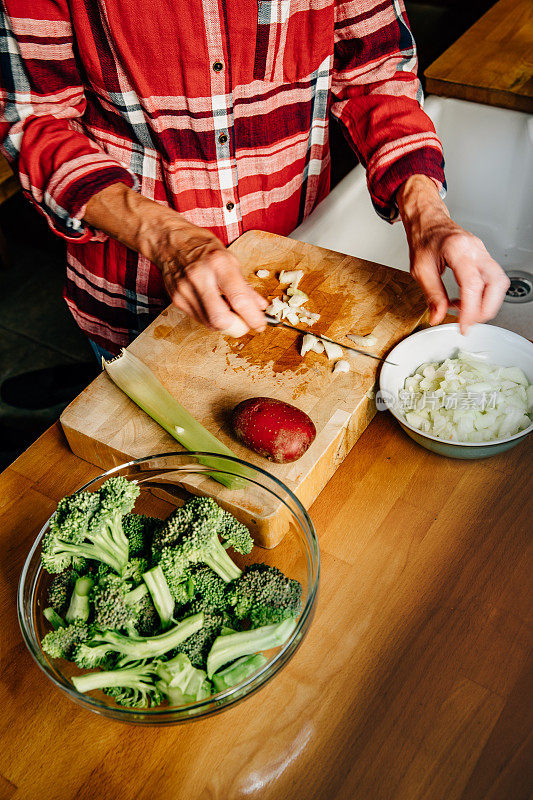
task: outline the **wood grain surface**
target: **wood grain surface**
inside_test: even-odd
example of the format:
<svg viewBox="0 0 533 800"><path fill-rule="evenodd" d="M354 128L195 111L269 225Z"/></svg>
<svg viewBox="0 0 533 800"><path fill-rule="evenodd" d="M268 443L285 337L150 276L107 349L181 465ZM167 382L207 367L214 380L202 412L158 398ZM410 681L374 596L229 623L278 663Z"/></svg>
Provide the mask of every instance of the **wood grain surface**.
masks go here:
<svg viewBox="0 0 533 800"><path fill-rule="evenodd" d="M301 336L280 328L269 328L263 333L232 339L207 330L169 306L129 348L152 369L166 388L206 427L232 449L237 456L265 468L288 485L308 508L375 414L375 404L368 396L374 386L379 362L361 355L351 359L352 371L333 375L332 365L325 356L309 352L303 360L299 354ZM415 328L425 314L425 301L410 274L264 232L247 232L231 246L254 285L264 296L283 293L276 277L282 269L302 269L306 272L299 286L312 298L307 307L322 314L315 330L350 345L345 333L373 334L379 343L370 351L382 356ZM130 459L183 448L133 403L103 373L61 414L62 425L73 452L86 460L107 468ZM270 396L296 405L311 416L318 434L308 452L294 464L271 464L239 443L229 430L228 421L233 407L243 399L256 396ZM287 525L276 506L247 507L246 513L254 522L255 539L268 548L281 539ZM240 493L227 490L221 499L241 510ZM261 280L253 274L261 267L270 270L270 278Z"/></svg>
<svg viewBox="0 0 533 800"><path fill-rule="evenodd" d="M425 71L427 93L473 101L533 113L533 4L532 0L500 0Z"/></svg>
<svg viewBox="0 0 533 800"><path fill-rule="evenodd" d="M150 800L161 797L178 800L528 800L532 792L532 634L531 461L533 439L506 453L480 462L450 460L429 453L410 440L388 414L379 413L310 509L321 546L322 578L315 619L300 649L276 679L248 700L216 717L172 728L141 728L104 719L76 706L48 681L32 660L23 643L16 618L16 584L33 539L59 499L96 475L99 470L71 454L57 425L0 476L0 705L0 800Z"/></svg>

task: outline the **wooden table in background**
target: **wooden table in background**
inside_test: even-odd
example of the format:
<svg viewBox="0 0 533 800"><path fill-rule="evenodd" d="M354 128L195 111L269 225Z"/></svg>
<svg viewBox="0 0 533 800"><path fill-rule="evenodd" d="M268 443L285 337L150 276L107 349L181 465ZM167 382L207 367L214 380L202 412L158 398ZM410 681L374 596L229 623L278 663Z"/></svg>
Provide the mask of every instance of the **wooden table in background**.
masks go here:
<svg viewBox="0 0 533 800"><path fill-rule="evenodd" d="M533 0L500 0L425 71L427 92L433 94L478 102L533 113Z"/></svg>
<svg viewBox="0 0 533 800"><path fill-rule="evenodd" d="M18 800L152 800L158 797L181 800L449 800L528 800L533 789L531 665L531 457L533 438L508 453L480 462L451 461L423 450L406 437L389 415L379 413L311 508L323 555L321 585L315 619L300 649L278 677L250 699L216 717L176 727L156 728L132 727L98 717L75 705L50 683L33 662L22 641L16 617L16 588L23 563L34 537L61 497L97 474L99 470L71 454L56 425L0 476L1 605L0 700L0 798Z"/></svg>

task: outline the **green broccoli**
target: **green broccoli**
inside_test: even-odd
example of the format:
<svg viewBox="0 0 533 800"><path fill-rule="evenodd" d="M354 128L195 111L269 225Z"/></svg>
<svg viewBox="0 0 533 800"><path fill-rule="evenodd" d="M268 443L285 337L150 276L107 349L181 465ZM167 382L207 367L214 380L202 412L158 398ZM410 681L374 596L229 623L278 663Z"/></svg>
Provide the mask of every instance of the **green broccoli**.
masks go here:
<svg viewBox="0 0 533 800"><path fill-rule="evenodd" d="M267 663L268 660L262 653L250 655L241 657L227 667L214 674L212 678L213 687L216 692L220 692L232 687L243 681Z"/></svg>
<svg viewBox="0 0 533 800"><path fill-rule="evenodd" d="M73 623L64 627L60 627L56 630L49 631L43 638L41 644L44 651L53 658L61 658L71 660L77 648L90 639L90 630L86 623L78 620Z"/></svg>
<svg viewBox="0 0 533 800"><path fill-rule="evenodd" d="M207 659L207 672L209 679L224 665L243 656L258 653L284 644L296 626L296 620L291 617L278 623L257 628L217 637L214 642Z"/></svg>
<svg viewBox="0 0 533 800"><path fill-rule="evenodd" d="M93 580L89 577L81 577L76 580L68 609L65 616L66 623L70 624L77 620L87 622L90 612L89 598L93 585Z"/></svg>
<svg viewBox="0 0 533 800"><path fill-rule="evenodd" d="M226 619L224 612L205 610L193 602L187 607L187 614L191 614L200 612L203 613L204 621L202 628L193 634L177 647L177 651L185 654L190 660L193 665L198 668L205 668L208 654L216 638L220 635Z"/></svg>
<svg viewBox="0 0 533 800"><path fill-rule="evenodd" d="M297 617L300 611L301 605L302 586L297 580L287 578L278 568L262 563L255 563L246 567L241 577L230 585L227 592L227 600L233 611L234 616L239 620L248 619L254 628L279 622L289 617Z"/></svg>
<svg viewBox="0 0 533 800"><path fill-rule="evenodd" d="M203 608L208 608L212 610L221 610L225 609L228 603L226 594L228 585L219 575L210 568L202 564L198 564L193 566L191 570L191 578L194 589L194 601L197 605L201 604Z"/></svg>
<svg viewBox="0 0 533 800"><path fill-rule="evenodd" d="M160 565L159 565L145 572L143 576L144 581L151 595L153 603L160 617L162 628L165 629L171 625L174 613L175 601L173 597Z"/></svg>
<svg viewBox="0 0 533 800"><path fill-rule="evenodd" d="M170 705L177 706L201 700L211 695L211 686L204 670L194 668L186 655L180 653L169 661L157 663L155 670L160 679L156 684L157 688L167 697Z"/></svg>
<svg viewBox="0 0 533 800"><path fill-rule="evenodd" d="M141 557L148 558L150 555L152 543L156 530L162 526L162 519L138 514L130 513L125 515L122 521L123 529L129 543L129 549L130 557Z"/></svg>
<svg viewBox="0 0 533 800"><path fill-rule="evenodd" d="M55 576L50 585L48 591L48 603L59 615L64 615L68 607L74 586L79 575L74 569L67 569Z"/></svg>
<svg viewBox="0 0 533 800"><path fill-rule="evenodd" d="M151 705L158 705L161 700L161 694L153 682L154 670L153 666L141 664L136 666L96 672L72 677L72 682L78 691L84 693L100 689L113 696L117 703L134 708L142 708Z"/></svg>
<svg viewBox="0 0 533 800"><path fill-rule="evenodd" d="M76 650L74 659L81 668L92 668L102 665L110 654L116 653L126 661L137 661L161 656L170 651L175 649L186 639L201 629L204 621L204 616L201 612L183 620L173 627L161 634L152 637L128 636L110 630L102 632L96 632L89 642L80 645Z"/></svg>
<svg viewBox="0 0 533 800"><path fill-rule="evenodd" d="M129 584L125 582L116 574L110 573L102 578L93 590L92 599L94 614L94 624L101 630L121 630L133 627L136 617L136 612L134 604L128 603L126 599L131 588Z"/></svg>
<svg viewBox="0 0 533 800"><path fill-rule="evenodd" d="M130 559L122 571L121 576L125 580L131 580L134 584L136 586L142 583L144 574L149 568L149 564L147 558L138 557L130 558Z"/></svg>
<svg viewBox="0 0 533 800"><path fill-rule="evenodd" d="M139 486L118 475L107 480L96 493L80 492L65 498L59 503L43 541L42 550L42 565L48 572L55 573L60 572L71 565L76 558L85 558L103 562L119 573L124 569L128 561L128 541L122 529L122 515L130 511L139 493Z"/></svg>
<svg viewBox="0 0 533 800"><path fill-rule="evenodd" d="M159 562L171 589L188 577L188 571L191 565L201 562L213 569L224 581L228 582L240 576L241 571L228 555L225 548L231 546L240 553L247 553L251 551L253 543L248 529L220 507L211 497L195 497L172 514L155 536L153 548L154 559ZM224 544L219 540L219 535L223 538Z"/></svg>
<svg viewBox="0 0 533 800"><path fill-rule="evenodd" d="M67 627L65 622L52 607L48 607L43 610L43 615L52 626L55 631L62 627Z"/></svg>

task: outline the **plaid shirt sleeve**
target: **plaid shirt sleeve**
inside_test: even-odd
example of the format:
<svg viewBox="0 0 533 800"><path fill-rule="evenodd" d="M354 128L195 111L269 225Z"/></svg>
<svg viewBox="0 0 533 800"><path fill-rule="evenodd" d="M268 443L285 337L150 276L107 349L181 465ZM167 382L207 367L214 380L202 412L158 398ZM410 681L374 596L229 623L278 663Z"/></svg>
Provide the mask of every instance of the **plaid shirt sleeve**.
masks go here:
<svg viewBox="0 0 533 800"><path fill-rule="evenodd" d="M445 192L444 163L441 145L430 119L422 110L423 94L417 75L417 58L415 44L407 20L403 0L347 0L336 5L334 63L332 81L332 113L340 122L361 163L366 167L368 185L374 207L380 216L391 222L397 218L396 192L409 176L422 173L433 179L443 197Z"/></svg>
<svg viewBox="0 0 533 800"><path fill-rule="evenodd" d="M18 170L23 191L45 216L53 230L66 239L81 242L106 239L105 234L91 230L83 224L82 219L88 200L98 191L119 180L134 188L137 180L130 170L108 155L82 131L77 121L84 113L86 102L73 51L73 39L67 0L40 1L38 14L29 20L27 0L9 0L0 11L0 40L2 44L2 79L0 91L0 139L2 152Z"/></svg>

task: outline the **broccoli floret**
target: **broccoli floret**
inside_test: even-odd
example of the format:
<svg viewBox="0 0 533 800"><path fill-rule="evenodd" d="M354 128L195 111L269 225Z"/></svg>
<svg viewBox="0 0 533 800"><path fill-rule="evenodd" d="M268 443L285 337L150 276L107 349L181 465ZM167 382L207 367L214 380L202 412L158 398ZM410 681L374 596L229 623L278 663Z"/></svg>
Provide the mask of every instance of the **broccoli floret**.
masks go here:
<svg viewBox="0 0 533 800"><path fill-rule="evenodd" d="M136 605L137 613L134 626L139 636L144 637L152 637L159 633L161 629L161 624L159 615L156 610L150 595L148 591Z"/></svg>
<svg viewBox="0 0 533 800"><path fill-rule="evenodd" d="M67 569L55 576L48 590L48 601L50 606L60 615L64 615L68 607L74 586L79 575L74 569Z"/></svg>
<svg viewBox="0 0 533 800"><path fill-rule="evenodd" d="M162 526L162 520L157 518L134 513L125 515L122 521L123 529L129 543L129 549L130 557L149 557L155 532Z"/></svg>
<svg viewBox="0 0 533 800"><path fill-rule="evenodd" d="M267 659L263 654L259 653L254 655L244 656L238 659L227 667L214 674L212 678L213 687L216 692L220 692L232 687L243 681L267 663Z"/></svg>
<svg viewBox="0 0 533 800"><path fill-rule="evenodd" d="M157 658L176 648L186 639L201 629L204 619L204 615L199 613L185 619L164 633L152 637L130 636L123 635L115 631L96 632L88 643L82 644L76 649L75 660L79 667L91 668L101 665L109 654L116 653L127 661L138 661L150 658Z"/></svg>
<svg viewBox="0 0 533 800"><path fill-rule="evenodd" d="M185 654L180 653L169 661L161 662L156 665L156 672L160 679L155 686L167 697L170 705L178 706L197 701L205 698L211 695L211 686L204 670L196 669Z"/></svg>
<svg viewBox="0 0 533 800"><path fill-rule="evenodd" d="M93 589L92 599L94 611L94 622L97 627L103 630L123 630L133 625L136 617L135 607L126 602L126 597L131 587L118 576L111 573L101 579L97 586Z"/></svg>
<svg viewBox="0 0 533 800"><path fill-rule="evenodd" d="M49 632L44 636L41 644L44 651L53 658L72 659L74 653L79 646L90 639L90 630L86 623L81 621L77 621L69 625Z"/></svg>
<svg viewBox="0 0 533 800"><path fill-rule="evenodd" d="M201 564L194 566L191 570L191 577L194 588L194 599L197 606L201 604L203 609L222 610L226 608L228 601L226 595L228 584L215 572L211 568Z"/></svg>
<svg viewBox="0 0 533 800"><path fill-rule="evenodd" d="M87 622L90 612L89 598L93 585L93 580L89 577L81 577L76 580L68 609L65 616L66 623L70 624L78 620L83 622Z"/></svg>
<svg viewBox="0 0 533 800"><path fill-rule="evenodd" d="M195 497L171 515L154 538L153 552L155 560L159 562L171 589L188 577L187 573L191 565L198 563L204 563L216 572L224 581L228 582L240 576L241 571L228 555L225 548L231 546L239 552L246 553L251 551L253 543L248 529L225 511L210 497ZM219 538L219 534L225 540L223 545Z"/></svg>
<svg viewBox="0 0 533 800"><path fill-rule="evenodd" d="M83 693L100 689L113 696L117 703L134 708L140 708L159 704L161 700L161 693L156 687L153 680L154 674L154 666L141 664L133 667L96 672L80 676L73 676L72 682L77 690Z"/></svg>
<svg viewBox="0 0 533 800"><path fill-rule="evenodd" d="M262 563L255 563L246 567L240 578L232 583L228 588L227 597L228 604L233 607L233 613L238 620L249 619L253 628L280 622L289 617L296 617L300 613L302 589L301 584L296 580L287 578L278 568Z"/></svg>
<svg viewBox="0 0 533 800"><path fill-rule="evenodd" d="M217 637L209 653L207 660L207 672L209 679L225 664L247 655L258 653L282 645L292 633L296 625L296 619L288 618L279 623L258 628Z"/></svg>
<svg viewBox="0 0 533 800"><path fill-rule="evenodd" d="M187 614L191 614L202 612L204 617L204 623L201 629L189 637L181 644L177 648L177 652L187 655L193 665L198 668L205 668L209 652L215 640L219 636L226 621L226 616L223 611L205 610L201 603L192 602L187 608Z"/></svg>
<svg viewBox="0 0 533 800"><path fill-rule="evenodd" d="M66 627L66 623L57 613L52 607L48 607L43 610L43 615L52 626L53 630L57 630L62 627Z"/></svg>
<svg viewBox="0 0 533 800"><path fill-rule="evenodd" d="M53 573L60 572L72 564L73 559L84 558L103 562L119 573L124 569L128 561L128 541L122 530L122 515L130 511L139 493L138 485L117 475L109 479L104 483L97 493L81 492L61 500L54 515L51 520L49 529L43 540L42 551L42 561L44 569Z"/></svg>
<svg viewBox="0 0 533 800"><path fill-rule="evenodd" d="M149 568L149 564L146 558L136 557L130 559L122 571L121 576L124 580L131 580L135 586L139 585L143 580L143 575Z"/></svg>
<svg viewBox="0 0 533 800"><path fill-rule="evenodd" d="M171 625L174 612L175 601L173 597L160 565L159 565L144 573L143 578L146 585L150 593L155 607L160 617L162 628L165 629Z"/></svg>

